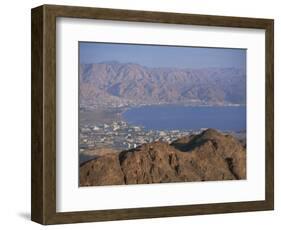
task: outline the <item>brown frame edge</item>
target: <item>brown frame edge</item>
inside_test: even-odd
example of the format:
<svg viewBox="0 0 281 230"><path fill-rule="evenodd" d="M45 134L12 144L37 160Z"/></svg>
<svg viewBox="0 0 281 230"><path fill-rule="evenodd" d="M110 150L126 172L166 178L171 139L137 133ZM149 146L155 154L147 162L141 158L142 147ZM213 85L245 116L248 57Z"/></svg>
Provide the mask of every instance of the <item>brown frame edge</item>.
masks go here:
<svg viewBox="0 0 281 230"><path fill-rule="evenodd" d="M43 224L55 224L132 219L195 215L252 211L273 210L274 206L274 72L274 21L269 19L248 18L202 15L156 12L123 10L98 8L50 5L44 5L32 9L31 17L32 25L32 39L31 43L32 63L32 93L31 97L32 103L32 122L31 191L31 220ZM56 207L56 17L65 17L94 19L117 20L140 22L181 24L248 28L265 29L266 33L266 152L266 185L265 192L267 198L263 201L257 201L177 206L140 208L96 211L85 211L56 213Z"/></svg>

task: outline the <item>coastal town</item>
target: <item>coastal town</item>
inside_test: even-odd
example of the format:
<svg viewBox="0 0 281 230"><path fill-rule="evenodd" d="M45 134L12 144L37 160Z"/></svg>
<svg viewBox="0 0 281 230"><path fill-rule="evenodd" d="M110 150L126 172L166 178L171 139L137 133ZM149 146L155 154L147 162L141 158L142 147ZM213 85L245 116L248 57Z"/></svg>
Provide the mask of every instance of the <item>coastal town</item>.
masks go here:
<svg viewBox="0 0 281 230"><path fill-rule="evenodd" d="M134 148L142 144L157 141L162 141L170 143L178 139L183 136L189 135L191 131L185 130L147 130L143 127L129 124L127 122L120 120L122 121L114 121L110 123L96 124L84 124L80 126L80 153L82 153L86 150L105 148L109 147L118 150L124 150Z"/></svg>

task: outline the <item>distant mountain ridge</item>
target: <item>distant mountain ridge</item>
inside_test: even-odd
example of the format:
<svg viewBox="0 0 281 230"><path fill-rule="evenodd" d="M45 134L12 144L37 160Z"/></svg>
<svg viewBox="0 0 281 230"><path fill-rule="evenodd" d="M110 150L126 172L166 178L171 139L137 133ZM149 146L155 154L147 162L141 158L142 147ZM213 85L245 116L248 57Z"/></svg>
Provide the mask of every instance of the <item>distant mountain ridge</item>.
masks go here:
<svg viewBox="0 0 281 230"><path fill-rule="evenodd" d="M114 106L148 104L173 104L196 105L215 105L246 104L246 70L237 68L204 68L200 69L162 68L155 68L147 67L132 63L121 63L114 61L80 65L80 104L87 106L105 106L109 107Z"/></svg>

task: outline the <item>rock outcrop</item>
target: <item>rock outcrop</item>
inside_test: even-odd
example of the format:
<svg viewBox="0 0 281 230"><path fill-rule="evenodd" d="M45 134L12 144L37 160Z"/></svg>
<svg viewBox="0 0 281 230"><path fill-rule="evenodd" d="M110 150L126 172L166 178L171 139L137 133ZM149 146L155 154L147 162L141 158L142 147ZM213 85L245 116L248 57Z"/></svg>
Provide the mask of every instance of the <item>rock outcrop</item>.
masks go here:
<svg viewBox="0 0 281 230"><path fill-rule="evenodd" d="M229 180L246 179L246 151L242 144L233 136L224 134L212 129L208 129L197 135L192 135L184 137L170 144L163 142L155 142L142 145L130 150L124 151L118 154L108 154L89 161L80 166L80 186L112 185L125 184L145 184L156 183L179 182Z"/></svg>

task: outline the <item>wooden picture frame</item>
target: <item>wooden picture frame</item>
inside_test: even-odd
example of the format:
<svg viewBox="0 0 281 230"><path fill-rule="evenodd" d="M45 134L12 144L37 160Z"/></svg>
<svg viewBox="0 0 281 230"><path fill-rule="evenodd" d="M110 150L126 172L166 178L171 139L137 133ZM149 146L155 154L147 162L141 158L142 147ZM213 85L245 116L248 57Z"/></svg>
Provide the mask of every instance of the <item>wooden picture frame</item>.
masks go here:
<svg viewBox="0 0 281 230"><path fill-rule="evenodd" d="M82 222L101 221L179 216L224 213L266 210L274 210L274 76L273 72L274 66L274 20L266 19L231 17L187 14L139 11L81 7L49 5L44 5L32 9L32 121L32 186L31 190L32 194L31 219L36 222L43 224L58 224ZM139 22L193 25L246 28L264 29L266 38L265 64L266 68L266 127L265 180L265 200L257 201L206 204L137 208L93 211L61 212L56 212L56 21L56 17L64 17Z"/></svg>

